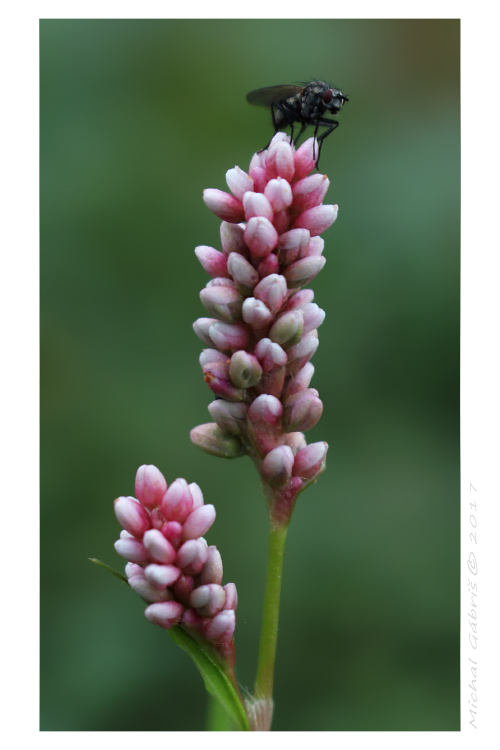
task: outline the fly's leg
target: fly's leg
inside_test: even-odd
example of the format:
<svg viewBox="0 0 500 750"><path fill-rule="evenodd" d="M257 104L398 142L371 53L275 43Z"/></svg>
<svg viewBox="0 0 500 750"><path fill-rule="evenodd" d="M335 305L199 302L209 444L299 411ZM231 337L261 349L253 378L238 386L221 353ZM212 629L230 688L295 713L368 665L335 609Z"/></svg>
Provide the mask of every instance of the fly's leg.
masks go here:
<svg viewBox="0 0 500 750"><path fill-rule="evenodd" d="M316 162L316 167L319 172L319 163L322 145L325 138L339 126L339 122L335 120L331 120L327 118L318 118L315 130L315 139L320 125L327 126L327 130L324 131L318 138L318 143L319 147L318 154L318 158Z"/></svg>
<svg viewBox="0 0 500 750"><path fill-rule="evenodd" d="M271 109L272 119L274 130L274 135L278 132L279 128L276 121L275 110L274 108L281 113L284 118L286 119L287 123L291 128L291 141L293 144L293 130L294 132L293 122L295 118L290 119L289 105L284 100L280 102L271 102ZM258 152L260 153L263 151L268 149L272 140L262 149ZM291 114L294 115L293 110L292 110Z"/></svg>

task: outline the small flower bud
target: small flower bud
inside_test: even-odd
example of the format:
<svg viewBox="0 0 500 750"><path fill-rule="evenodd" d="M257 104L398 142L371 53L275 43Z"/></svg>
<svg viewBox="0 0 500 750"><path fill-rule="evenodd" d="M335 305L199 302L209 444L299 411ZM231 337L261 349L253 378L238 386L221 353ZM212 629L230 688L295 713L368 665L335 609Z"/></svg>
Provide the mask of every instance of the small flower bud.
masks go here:
<svg viewBox="0 0 500 750"><path fill-rule="evenodd" d="M257 268L260 278L263 278L279 271L279 261L277 255L273 252L272 252L258 264Z"/></svg>
<svg viewBox="0 0 500 750"><path fill-rule="evenodd" d="M318 173L304 178L294 183L293 188L293 203L294 209L303 212L309 209L320 205L329 187L330 182L327 176Z"/></svg>
<svg viewBox="0 0 500 750"><path fill-rule="evenodd" d="M171 484L162 500L161 509L163 516L170 521L177 521L183 524L191 512L193 503L190 491L186 480L182 478L178 478Z"/></svg>
<svg viewBox="0 0 500 750"><path fill-rule="evenodd" d="M309 257L312 256L318 256L322 255L324 248L324 239L318 236L314 236L316 237L312 237L308 247L306 255Z"/></svg>
<svg viewBox="0 0 500 750"><path fill-rule="evenodd" d="M298 452L295 458L293 469L293 475L298 476L304 479L312 479L324 470L326 462L326 455L329 445L325 442L317 442L309 445Z"/></svg>
<svg viewBox="0 0 500 750"><path fill-rule="evenodd" d="M180 543L182 531L182 525L177 521L168 521L162 525L161 532L166 539L170 542L174 549L178 549ZM190 491L191 489L191 485L189 485Z"/></svg>
<svg viewBox="0 0 500 750"><path fill-rule="evenodd" d="M200 579L202 584L210 584L214 583L219 585L222 583L223 571L222 559L220 553L215 545L208 546L208 558L200 574Z"/></svg>
<svg viewBox="0 0 500 750"><path fill-rule="evenodd" d="M193 506L192 511L196 510L204 505L204 500L202 492L200 488L197 484L193 482L188 485L190 490L193 501Z"/></svg>
<svg viewBox="0 0 500 750"><path fill-rule="evenodd" d="M294 395L303 391L308 388L315 369L311 362L305 364L303 368L295 375L290 376L287 383L284 394L284 398L285 400Z"/></svg>
<svg viewBox="0 0 500 750"><path fill-rule="evenodd" d="M173 585L173 591L177 599L185 606L189 606L189 599L192 592L194 588L194 580L192 576L188 575L181 575Z"/></svg>
<svg viewBox="0 0 500 750"><path fill-rule="evenodd" d="M248 251L245 245L244 238L244 225L222 222L221 224L220 231L221 243L224 254L228 256L230 253L235 252L243 255L247 255Z"/></svg>
<svg viewBox="0 0 500 750"><path fill-rule="evenodd" d="M303 313L299 310L293 310L282 315L273 325L269 332L269 338L286 350L296 345L301 340L303 328Z"/></svg>
<svg viewBox="0 0 500 750"><path fill-rule="evenodd" d="M271 312L263 302L253 297L249 297L243 302L242 312L243 320L255 330L259 330L270 324L273 319L273 315Z"/></svg>
<svg viewBox="0 0 500 750"><path fill-rule="evenodd" d="M227 259L224 254L209 246L199 246L195 248L195 253L205 271L212 277L228 277Z"/></svg>
<svg viewBox="0 0 500 750"><path fill-rule="evenodd" d="M236 289L225 286L214 286L200 290L200 296L201 301L208 313L215 317L228 323L232 323L241 318L241 311L243 298Z"/></svg>
<svg viewBox="0 0 500 750"><path fill-rule="evenodd" d="M247 222L253 217L264 217L272 222L274 215L274 211L269 201L263 193L246 192L243 198L243 205L245 213L245 219Z"/></svg>
<svg viewBox="0 0 500 750"><path fill-rule="evenodd" d="M245 351L241 350L232 355L230 362L229 369L230 378L236 387L248 389L256 385L262 377L262 368L257 358L253 355Z"/></svg>
<svg viewBox="0 0 500 750"><path fill-rule="evenodd" d="M248 345L250 337L249 331L243 323L229 323L216 321L210 328L209 333L210 337L220 350L227 351L242 349L246 349Z"/></svg>
<svg viewBox="0 0 500 750"><path fill-rule="evenodd" d="M286 280L284 276L276 274L271 274L261 280L254 289L254 297L262 301L268 308L274 312L279 311L285 300L288 292Z"/></svg>
<svg viewBox="0 0 500 750"><path fill-rule="evenodd" d="M210 641L216 644L225 644L230 643L234 633L236 621L234 611L230 609L221 611L210 620L205 629L205 637Z"/></svg>
<svg viewBox="0 0 500 750"><path fill-rule="evenodd" d="M215 584L207 584L194 589L190 597L190 606L194 608L203 617L212 617L223 609L226 599L226 593L222 586Z"/></svg>
<svg viewBox="0 0 500 750"><path fill-rule="evenodd" d="M254 353L260 361L265 372L269 372L275 368L285 365L287 362L287 355L280 345L272 342L270 338L262 338L257 344L254 350Z"/></svg>
<svg viewBox="0 0 500 750"><path fill-rule="evenodd" d="M264 258L270 254L278 244L278 233L270 221L264 217L252 217L248 222L244 234L245 242L252 254L256 258Z"/></svg>
<svg viewBox="0 0 500 750"><path fill-rule="evenodd" d="M294 158L294 154L290 143L284 140L276 141L273 139L267 152L266 157L266 175L268 179L281 177L291 183L295 173Z"/></svg>
<svg viewBox="0 0 500 750"><path fill-rule="evenodd" d="M288 361L287 368L290 374L296 375L313 356L318 346L319 342L316 332L312 332L303 337L301 341L295 346L288 350Z"/></svg>
<svg viewBox="0 0 500 750"><path fill-rule="evenodd" d="M182 570L184 575L194 576L200 573L208 558L208 547L204 539L192 539L185 542L178 551L177 556L177 564Z"/></svg>
<svg viewBox="0 0 500 750"><path fill-rule="evenodd" d="M244 220L244 212L242 203L233 196L218 189L206 189L203 193L203 199L207 207L217 216L222 220L231 223L238 223Z"/></svg>
<svg viewBox="0 0 500 750"><path fill-rule="evenodd" d="M259 275L255 268L242 255L233 252L229 255L227 263L229 273L232 275L233 279L248 289L252 289L259 282Z"/></svg>
<svg viewBox="0 0 500 750"><path fill-rule="evenodd" d="M219 428L225 432L235 435L239 435L246 418L247 406L240 402L231 402L221 399L217 399L207 406L209 411Z"/></svg>
<svg viewBox="0 0 500 750"><path fill-rule="evenodd" d="M238 598L236 586L234 583L228 583L223 587L226 592L226 601L224 606L224 610L232 609L232 610L236 611L238 602Z"/></svg>
<svg viewBox="0 0 500 750"><path fill-rule="evenodd" d="M311 429L319 420L323 411L323 406L316 389L309 388L288 398L285 405L283 417L283 427L286 432L305 431Z"/></svg>
<svg viewBox="0 0 500 750"><path fill-rule="evenodd" d="M268 394L280 399L287 372L285 367L278 367L269 372L264 374L262 378L255 387L255 389L259 395L264 394Z"/></svg>
<svg viewBox="0 0 500 750"><path fill-rule="evenodd" d="M304 309L306 305L312 302L314 298L314 291L311 289L305 289L297 292L290 297L286 306L286 310L299 309Z"/></svg>
<svg viewBox="0 0 500 750"><path fill-rule="evenodd" d="M249 175L237 166L233 169L229 169L226 173L226 183L233 194L239 201L243 201L243 197L246 192L254 190L254 181Z"/></svg>
<svg viewBox="0 0 500 750"><path fill-rule="evenodd" d="M156 586L161 590L174 583L181 574L179 568L172 565L160 565L152 563L145 568L145 576L148 581Z"/></svg>
<svg viewBox="0 0 500 750"><path fill-rule="evenodd" d="M207 364L216 363L214 362L228 363L229 359L226 354L222 353L215 349L204 349L200 355L199 360L200 364L202 368Z"/></svg>
<svg viewBox="0 0 500 750"><path fill-rule="evenodd" d="M184 612L184 608L180 603L173 601L169 601L165 602L153 603L145 609L145 617L151 622L165 629L169 629L178 623L181 619Z"/></svg>
<svg viewBox="0 0 500 750"><path fill-rule="evenodd" d="M213 342L209 334L210 327L218 322L215 318L199 318L193 323L193 327L194 331L204 344L210 347L214 345L214 340Z"/></svg>
<svg viewBox="0 0 500 750"><path fill-rule="evenodd" d="M232 401L242 401L245 395L244 390L235 386L230 378L230 360L224 363L216 362L208 364L203 367L204 378L206 383L214 393L224 399Z"/></svg>
<svg viewBox="0 0 500 750"><path fill-rule="evenodd" d="M136 496L144 507L150 510L160 505L161 500L167 489L167 483L162 473L154 465L141 465L137 471L135 482L135 488Z"/></svg>
<svg viewBox="0 0 500 750"><path fill-rule="evenodd" d="M282 445L275 448L267 454L262 463L261 468L262 479L275 488L283 488L291 478L294 461L294 455L290 447Z"/></svg>
<svg viewBox="0 0 500 750"><path fill-rule="evenodd" d="M320 327L325 318L325 312L314 303L309 303L302 308L304 319L304 323L303 336Z"/></svg>
<svg viewBox="0 0 500 750"><path fill-rule="evenodd" d="M176 557L176 550L160 531L156 529L151 529L146 531L143 538L144 545L153 560L158 563L169 564L173 563Z"/></svg>
<svg viewBox="0 0 500 750"><path fill-rule="evenodd" d="M114 509L116 517L123 528L135 537L142 539L144 533L147 529L151 528L151 524L149 516L146 510L142 507L138 501L130 497L119 497L114 502Z"/></svg>
<svg viewBox="0 0 500 750"><path fill-rule="evenodd" d="M310 242L310 232L306 229L299 228L288 231L280 235L278 244L279 250L279 258L285 265L289 265L299 259L306 255Z"/></svg>
<svg viewBox="0 0 500 750"><path fill-rule="evenodd" d="M322 269L327 261L323 256L308 256L297 261L291 265L285 270L284 274L289 288L293 289L309 283Z"/></svg>
<svg viewBox="0 0 500 750"><path fill-rule="evenodd" d="M129 580L135 577L139 577L144 579L144 571L142 567L136 563L128 562L125 568L125 574Z"/></svg>
<svg viewBox="0 0 500 750"><path fill-rule="evenodd" d="M279 177L269 181L265 188L264 193L274 212L278 212L287 208L291 205L293 198L292 189L289 183L284 178ZM271 215L270 219L272 222L273 218Z"/></svg>
<svg viewBox="0 0 500 750"><path fill-rule="evenodd" d="M264 394L257 397L250 406L247 413L248 419L252 422L262 422L270 426L275 426L279 424L283 413L283 407L279 399L270 395Z"/></svg>
<svg viewBox="0 0 500 750"><path fill-rule="evenodd" d="M130 587L147 603L151 603L163 601L170 601L174 599L174 595L168 588L160 590L143 577L136 576L130 579L129 582Z"/></svg>
<svg viewBox="0 0 500 750"><path fill-rule="evenodd" d="M149 555L142 542L133 538L125 539L121 538L115 542L114 547L118 554L131 562L136 563L145 562L149 560Z"/></svg>
<svg viewBox="0 0 500 750"><path fill-rule="evenodd" d="M335 222L338 214L338 205L321 205L307 210L300 214L294 223L293 228L304 228L309 229L312 237L322 234L327 229Z"/></svg>
<svg viewBox="0 0 500 750"><path fill-rule="evenodd" d="M314 138L308 138L297 150L294 155L295 177L296 180L300 180L307 176L314 168L319 154L318 145L318 141Z"/></svg>
<svg viewBox="0 0 500 750"><path fill-rule="evenodd" d="M292 451L294 456L302 449L306 447L307 443L305 437L302 432L293 432L285 435L285 444L290 447Z"/></svg>
<svg viewBox="0 0 500 750"><path fill-rule="evenodd" d="M245 454L245 448L237 437L222 430L214 423L208 423L193 428L190 433L190 439L195 445L205 452L218 457L229 459L239 457Z"/></svg>
<svg viewBox="0 0 500 750"><path fill-rule="evenodd" d="M216 517L215 506L211 505L204 505L191 513L184 523L181 540L184 541L201 537L207 532L214 522Z"/></svg>

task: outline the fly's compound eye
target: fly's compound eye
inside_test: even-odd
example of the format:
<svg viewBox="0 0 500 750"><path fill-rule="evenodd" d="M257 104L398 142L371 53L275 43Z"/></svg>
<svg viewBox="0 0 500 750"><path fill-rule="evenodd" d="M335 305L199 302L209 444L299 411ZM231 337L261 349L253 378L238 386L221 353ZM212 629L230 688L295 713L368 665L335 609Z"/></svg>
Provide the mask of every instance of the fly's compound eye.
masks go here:
<svg viewBox="0 0 500 750"><path fill-rule="evenodd" d="M333 91L329 89L322 94L322 99L325 104L329 104L332 101L333 97Z"/></svg>

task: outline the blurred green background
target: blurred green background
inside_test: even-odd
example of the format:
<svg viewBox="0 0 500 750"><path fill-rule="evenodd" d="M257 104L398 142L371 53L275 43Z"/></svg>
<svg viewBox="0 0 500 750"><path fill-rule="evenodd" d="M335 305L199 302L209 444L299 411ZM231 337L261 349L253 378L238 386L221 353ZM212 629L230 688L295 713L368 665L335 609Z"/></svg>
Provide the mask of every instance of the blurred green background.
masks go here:
<svg viewBox="0 0 500 750"><path fill-rule="evenodd" d="M120 569L123 565L112 546L120 531L111 504L118 494L133 494L134 473L141 463L156 463L170 483L177 475L198 482L219 516L207 539L222 551L226 581L236 581L240 598L236 636L238 681L250 690L255 676L267 549L267 518L257 476L248 458L227 462L202 454L189 442L189 429L211 419L206 408L211 399L197 362L201 346L190 326L204 312L197 293L208 279L192 252L197 244L219 246L219 223L200 199L204 187L225 188L224 172L236 164L247 170L252 153L266 144L272 131L268 112L247 105L244 94L262 86L319 78L328 79L351 97L340 117L340 128L325 142L321 166L332 182L326 201L340 204L339 220L325 233L327 265L314 284L317 303L326 310L313 382L324 403L324 416L307 438L329 442L328 470L298 502L287 541L276 677L275 730L459 730L459 199L460 155L458 20L194 20L46 20L41 22L41 337L42 344L41 459L41 727L45 730L202 730L206 696L196 668L162 630L146 623L140 598L86 560L93 555Z"/></svg>

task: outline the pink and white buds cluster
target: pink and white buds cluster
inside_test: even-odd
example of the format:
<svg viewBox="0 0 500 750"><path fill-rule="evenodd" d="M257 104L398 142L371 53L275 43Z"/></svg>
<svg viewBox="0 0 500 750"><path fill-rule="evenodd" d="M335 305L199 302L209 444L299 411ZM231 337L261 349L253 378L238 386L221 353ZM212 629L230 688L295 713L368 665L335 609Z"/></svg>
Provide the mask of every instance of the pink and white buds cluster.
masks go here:
<svg viewBox="0 0 500 750"><path fill-rule="evenodd" d="M295 495L324 469L327 444L322 442L307 446L302 433L316 425L324 408L317 391L309 386L314 370L310 360L318 345L318 329L325 317L324 311L315 304L313 291L305 288L325 265L324 242L320 236L337 218L338 206L322 204L330 183L325 175L311 173L315 167L318 145L312 137L296 150L285 133L277 133L267 150L254 154L247 174L237 166L226 173L227 184L232 194L213 189L203 192L206 206L221 219L221 250L205 246L196 247L196 254L203 267L212 278L199 295L207 315L194 322L194 330L206 347L199 358L205 380L217 398L208 408L215 422L196 427L191 434L192 441L208 453L230 459L248 453L259 467L263 481L282 493Z"/></svg>
<svg viewBox="0 0 500 750"><path fill-rule="evenodd" d="M162 474L154 465L143 465L137 470L135 487L136 497L119 497L114 504L115 514L123 529L115 545L116 552L128 560L125 570L130 587L149 605L144 612L148 620L166 629L178 624L195 630L198 636L207 639L226 656L233 638L237 600L236 587L232 582L222 587L223 569L221 556L216 546L207 544L204 536L214 522L216 515L214 506L205 504L201 490L196 483L188 484L185 479L177 479L168 486Z"/></svg>

